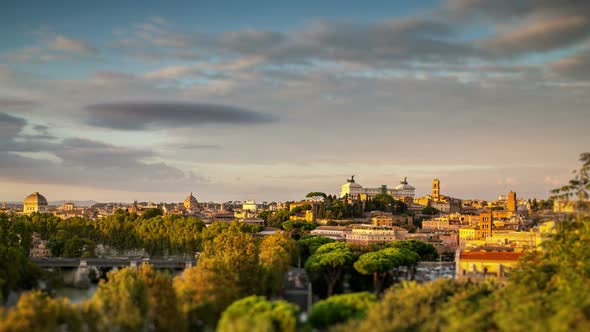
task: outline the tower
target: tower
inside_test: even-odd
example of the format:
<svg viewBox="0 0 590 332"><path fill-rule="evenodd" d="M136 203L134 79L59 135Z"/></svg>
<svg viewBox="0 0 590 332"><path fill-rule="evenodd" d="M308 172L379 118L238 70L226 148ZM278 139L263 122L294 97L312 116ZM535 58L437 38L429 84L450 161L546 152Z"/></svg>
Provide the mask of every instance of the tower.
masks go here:
<svg viewBox="0 0 590 332"><path fill-rule="evenodd" d="M435 178L432 183L432 196L433 200L439 200L440 198L440 181L436 178Z"/></svg>
<svg viewBox="0 0 590 332"><path fill-rule="evenodd" d="M492 223L493 215L491 211L488 211L480 213L480 219L479 223L480 229L481 238L485 238L493 236L492 235Z"/></svg>
<svg viewBox="0 0 590 332"><path fill-rule="evenodd" d="M512 191L511 190L508 194L507 206L507 210L513 212L515 212L517 209L517 200L516 193Z"/></svg>

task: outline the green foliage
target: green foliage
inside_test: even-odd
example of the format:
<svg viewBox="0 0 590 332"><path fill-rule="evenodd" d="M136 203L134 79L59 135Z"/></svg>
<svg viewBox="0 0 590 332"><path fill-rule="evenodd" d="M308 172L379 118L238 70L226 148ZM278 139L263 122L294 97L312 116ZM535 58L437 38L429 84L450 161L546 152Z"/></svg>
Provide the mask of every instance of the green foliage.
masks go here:
<svg viewBox="0 0 590 332"><path fill-rule="evenodd" d="M314 224L309 222L297 221L286 221L282 223L282 228L289 233L290 236L296 239L297 239L303 234L310 233L308 232L318 227Z"/></svg>
<svg viewBox="0 0 590 332"><path fill-rule="evenodd" d="M322 197L326 199L327 197L327 195L325 193L321 192L311 192L306 195L306 198L315 197Z"/></svg>
<svg viewBox="0 0 590 332"><path fill-rule="evenodd" d="M130 268L125 268L116 272L110 272L107 277L109 282L101 280L99 287L89 303L89 307L94 311L99 319L95 325L101 330L141 331L145 330L149 308L149 303L146 283L137 275L136 271Z"/></svg>
<svg viewBox="0 0 590 332"><path fill-rule="evenodd" d="M371 310L363 321L349 324L341 330L374 331L392 330L398 331L581 331L590 329L590 254L587 249L590 245L590 218L586 217L561 223L558 227L558 232L553 238L543 243L543 250L530 252L521 262L519 267L510 272L508 282L503 285L491 281L474 283L462 281L440 280L422 285L405 282L386 291L382 301ZM364 266L364 273L380 269L378 264ZM401 248L388 248L384 250L410 250ZM360 258L354 266L360 265ZM366 254L362 256L369 257L374 255Z"/></svg>
<svg viewBox="0 0 590 332"><path fill-rule="evenodd" d="M246 332L255 331L275 331L292 332L296 331L297 323L297 314L299 310L297 306L281 300L269 301L263 297L257 296L251 296L239 300L235 302L224 311L219 323L217 330L221 332L238 332L242 331Z"/></svg>
<svg viewBox="0 0 590 332"><path fill-rule="evenodd" d="M269 227L282 228L282 223L288 220L291 215L291 212L287 210L280 210L278 211L263 211L259 213L258 217L265 220L265 225Z"/></svg>
<svg viewBox="0 0 590 332"><path fill-rule="evenodd" d="M145 210L141 216L144 219L150 219L159 216L163 216L163 212L161 209L157 208L152 208Z"/></svg>
<svg viewBox="0 0 590 332"><path fill-rule="evenodd" d="M579 160L582 164L579 170L574 170L574 179L570 180L568 184L563 186L560 188L552 190L553 198L569 200L570 199L577 198L579 203L589 199L590 185L590 152L581 153Z"/></svg>
<svg viewBox="0 0 590 332"><path fill-rule="evenodd" d="M417 253L422 261L434 261L438 259L438 253L433 245L421 241L415 240L404 240L402 241L396 241L388 243L385 246L389 248L395 248L406 249Z"/></svg>
<svg viewBox="0 0 590 332"><path fill-rule="evenodd" d="M590 253L587 249L590 245L590 217L564 222L559 225L559 229L554 238L543 243L544 251L530 253L523 262L520 269L512 271L509 284L497 293L499 310L503 311L504 315L496 315L495 319L500 329L511 328L516 331L539 330L544 326L546 330L559 331L584 330L590 329ZM513 322L517 315L521 318Z"/></svg>
<svg viewBox="0 0 590 332"><path fill-rule="evenodd" d="M190 330L204 329L213 326L224 310L235 301L246 296L268 293L275 293L282 285L282 276L290 261L292 255L291 250L295 250L295 242L283 235L275 235L260 242L249 233L241 232L239 223L234 223L227 227L219 227L220 232L211 240L205 241L205 247L199 258L199 262L196 267L185 270L181 277L175 279L175 288L181 302L181 307L188 320L188 325Z"/></svg>
<svg viewBox="0 0 590 332"><path fill-rule="evenodd" d="M532 210L536 212L542 210L551 210L553 209L554 201L553 199L543 200L538 201L536 198L531 201L529 198L529 203Z"/></svg>
<svg viewBox="0 0 590 332"><path fill-rule="evenodd" d="M426 206L428 207L423 208L421 212L422 214L427 215L435 215L439 213L439 211L435 208L430 206Z"/></svg>
<svg viewBox="0 0 590 332"><path fill-rule="evenodd" d="M275 295L282 288L284 275L287 271L294 258L297 257L298 247L295 241L285 234L275 234L266 237L261 241L259 257L263 275L262 286L263 284L263 293L269 296Z"/></svg>
<svg viewBox="0 0 590 332"><path fill-rule="evenodd" d="M321 246L327 243L335 242L335 240L327 237L315 235L305 235L298 240L299 251L301 256L301 260L303 263Z"/></svg>
<svg viewBox="0 0 590 332"><path fill-rule="evenodd" d="M387 277L394 278L399 274L398 268L404 266L408 271L419 262L419 256L415 252L402 248L386 248L381 250L367 253L360 256L353 266L356 271L365 275L373 275L373 279L374 283L373 288L376 293L380 293L383 280Z"/></svg>
<svg viewBox="0 0 590 332"><path fill-rule="evenodd" d="M339 220L347 218L352 218L361 217L363 213L363 202L357 199L349 203L348 196L341 199L332 198L331 199L329 195L325 208L325 212L323 217L327 219L334 219Z"/></svg>
<svg viewBox="0 0 590 332"><path fill-rule="evenodd" d="M433 282L422 285L412 282L404 282L386 291L382 300L368 311L367 318L346 328L362 332L369 331L441 331L441 326L445 318L437 314L454 294L463 288L463 284L452 280L440 279Z"/></svg>
<svg viewBox="0 0 590 332"><path fill-rule="evenodd" d="M17 305L9 311L5 317L0 316L0 332L45 331L50 332L63 330L66 326L68 331L82 331L83 322L83 318L80 312L74 307L68 304L67 299L53 299L38 291L34 291L22 294Z"/></svg>
<svg viewBox="0 0 590 332"><path fill-rule="evenodd" d="M395 200L392 196L384 194L377 194L371 199L366 202L366 209L364 210L371 211L375 210L391 212L395 214L401 214L407 211L407 206L403 201Z"/></svg>
<svg viewBox="0 0 590 332"><path fill-rule="evenodd" d="M37 285L37 280L41 274L40 269L29 260L29 252L31 244L31 232L26 224L21 221L11 221L6 214L0 213L0 304L4 302L11 290L24 289L31 289Z"/></svg>
<svg viewBox="0 0 590 332"><path fill-rule="evenodd" d="M175 291L173 287L172 277L167 272L156 272L151 265L146 264L142 264L137 270L138 277L144 282L147 288L148 304L148 321L155 331L164 331L177 332L186 330L187 326L181 312L179 302Z"/></svg>
<svg viewBox="0 0 590 332"><path fill-rule="evenodd" d="M291 215L293 215L306 211L311 210L312 208L311 204L304 204L306 205L294 207L291 211Z"/></svg>
<svg viewBox="0 0 590 332"><path fill-rule="evenodd" d="M309 325L313 328L321 330L336 324L344 323L350 320L356 320L363 319L368 311L377 301L376 295L364 292L352 293L332 296L313 305L308 319Z"/></svg>
<svg viewBox="0 0 590 332"><path fill-rule="evenodd" d="M27 224L31 232L38 232L42 238L48 240L48 246L52 251L53 256L74 257L91 257L95 255L94 249L97 244L103 244L121 250L144 248L151 256L165 255L190 254L202 250L201 233L205 227L203 222L193 217L183 217L175 215L161 216L154 208L145 212L140 219L135 213L118 210L112 215L96 220L75 217L64 219L48 214L35 214L31 216L20 216L17 220Z"/></svg>
<svg viewBox="0 0 590 332"><path fill-rule="evenodd" d="M331 296L333 294L334 286L340 281L343 272L345 268L349 267L352 262L352 254L345 244L340 242L332 242L319 247L314 254L309 257L305 264L305 271L313 278L321 278L327 283L327 296Z"/></svg>
<svg viewBox="0 0 590 332"><path fill-rule="evenodd" d="M61 254L62 257L95 257L95 245L94 241L85 238L81 238L75 235L71 238L67 239L64 243L63 247L63 251Z"/></svg>

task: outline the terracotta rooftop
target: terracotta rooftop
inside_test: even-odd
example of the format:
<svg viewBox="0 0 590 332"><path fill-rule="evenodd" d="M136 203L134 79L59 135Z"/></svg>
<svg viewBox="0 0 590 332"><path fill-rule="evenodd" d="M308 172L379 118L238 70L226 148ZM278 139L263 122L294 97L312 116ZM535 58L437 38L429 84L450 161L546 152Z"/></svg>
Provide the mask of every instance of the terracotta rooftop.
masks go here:
<svg viewBox="0 0 590 332"><path fill-rule="evenodd" d="M478 252L460 252L460 260L490 260L511 261L516 261L525 254L521 252L492 252L480 251Z"/></svg>
<svg viewBox="0 0 590 332"><path fill-rule="evenodd" d="M346 226L319 226L314 229L319 231L323 230L340 231L344 231L346 228Z"/></svg>

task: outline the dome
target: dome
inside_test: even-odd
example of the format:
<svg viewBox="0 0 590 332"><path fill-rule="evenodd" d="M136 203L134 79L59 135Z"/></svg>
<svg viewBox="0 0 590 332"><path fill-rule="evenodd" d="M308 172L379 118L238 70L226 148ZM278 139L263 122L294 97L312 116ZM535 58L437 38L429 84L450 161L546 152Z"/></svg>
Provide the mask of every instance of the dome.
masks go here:
<svg viewBox="0 0 590 332"><path fill-rule="evenodd" d="M396 187L394 188L397 190L415 190L415 187L412 186L408 184L407 179L408 178L404 178L404 180L399 182L401 183Z"/></svg>
<svg viewBox="0 0 590 332"><path fill-rule="evenodd" d="M395 189L400 190L415 190L415 187L412 186L408 184L402 184L398 185Z"/></svg>
<svg viewBox="0 0 590 332"><path fill-rule="evenodd" d="M185 198L184 203L185 208L189 209L193 209L197 207L198 203L197 199L193 196L192 192Z"/></svg>
<svg viewBox="0 0 590 332"><path fill-rule="evenodd" d="M361 188L363 187L359 184L354 182L347 182L346 184L342 185L342 187L351 188Z"/></svg>
<svg viewBox="0 0 590 332"><path fill-rule="evenodd" d="M45 197L37 192L34 192L25 198L24 202L25 204L29 204L41 206L45 206L49 205Z"/></svg>

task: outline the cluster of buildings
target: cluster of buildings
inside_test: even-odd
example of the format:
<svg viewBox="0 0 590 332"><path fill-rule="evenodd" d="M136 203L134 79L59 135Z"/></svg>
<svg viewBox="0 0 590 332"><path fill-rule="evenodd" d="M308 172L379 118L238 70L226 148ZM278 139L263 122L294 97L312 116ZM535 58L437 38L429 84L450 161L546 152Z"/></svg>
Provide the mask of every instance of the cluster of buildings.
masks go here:
<svg viewBox="0 0 590 332"><path fill-rule="evenodd" d="M341 188L340 197L357 200L366 200L379 194L385 194L405 202L416 218L422 219L421 227L414 232L408 232L399 221L393 222L391 217L384 215L376 216L364 223L345 226L319 226L312 234L327 236L340 241L366 244L387 242L404 239L417 239L434 245L441 254L455 254L456 272L458 277L481 277L492 276L503 277L507 270L517 265L518 259L529 250L537 250L540 244L554 231L553 222L549 221L531 228L530 207L528 202L517 198L517 194L512 191L494 201L476 200L463 200L441 194L441 181L435 178L432 182L431 194L420 197L415 197L415 188L409 185L406 178L397 187L390 189L385 185L375 188L366 188L357 183L352 176ZM549 213L549 218L558 213L572 212L574 208L571 203L556 201L553 213ZM435 216L428 216L421 213L427 206L436 209Z"/></svg>
<svg viewBox="0 0 590 332"><path fill-rule="evenodd" d="M89 207L79 207L70 201L58 206L50 206L46 198L38 192L34 192L26 197L23 202L22 206L10 206L6 203L3 203L0 211L7 213L16 214L50 213L62 218L77 217L83 217L93 219L98 219L113 214L117 209L121 209L141 215L147 210L156 208L161 209L164 214L174 214L186 216L194 216L199 218L207 224L218 221L229 222L236 220L251 224L264 226L264 220L257 217L260 210L259 205L254 201L246 201L238 206L234 201L230 209L226 209L223 204L214 204L210 203L200 204L191 192L181 203L167 203L139 202L135 201L131 204L117 203L97 203ZM276 210L276 204L265 204L266 208Z"/></svg>
<svg viewBox="0 0 590 332"><path fill-rule="evenodd" d="M329 220L317 218L326 207L324 197L311 197L298 202L258 204L254 201L215 203L200 203L191 192L182 202L172 203L135 202L131 204L109 203L99 203L89 207L78 207L73 203L67 202L60 206L51 207L44 196L37 192L33 193L25 198L21 209L2 204L0 211L11 213L51 213L64 218L75 216L90 218L100 218L113 213L117 209L124 209L141 215L149 209L158 208L164 213L198 217L208 225L214 222L232 222L236 220L252 225L265 226L264 220L258 217L260 212L287 209L290 213L290 220L319 224L310 234L325 236L340 241L364 245L385 243L398 240L413 239L432 244L440 254L455 255L457 277L469 277L504 276L505 272L516 265L519 258L529 250L534 250L555 230L551 220L531 228L530 203L517 197L513 191L493 201L473 199L460 199L441 194L441 181L435 178L432 182L431 193L417 198L414 188L405 178L392 188L386 185L370 188L362 187L352 176L340 188L340 199L365 202L377 195L388 195L407 204L409 213L401 214L379 211L365 212L362 217L349 220ZM542 211L544 220L549 220L556 215L575 211L572 203L555 201L554 211ZM33 238L32 256L50 256L46 242L37 237ZM273 234L277 229L267 227L259 235ZM434 208L435 215L425 215L426 207Z"/></svg>

